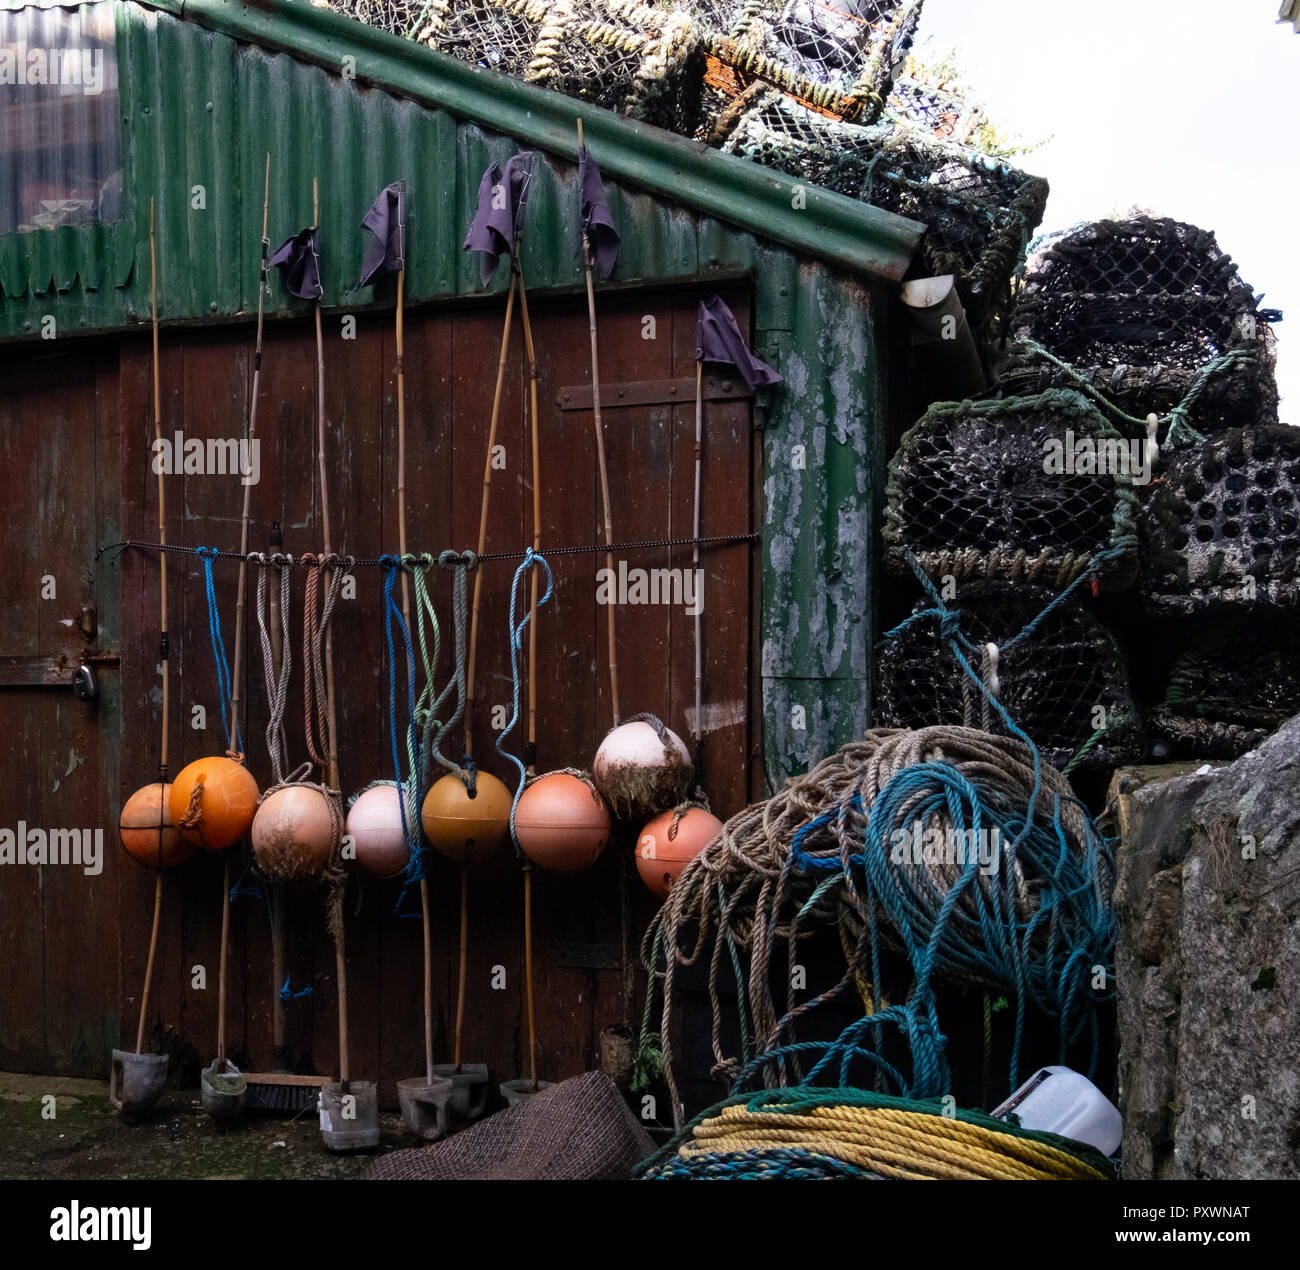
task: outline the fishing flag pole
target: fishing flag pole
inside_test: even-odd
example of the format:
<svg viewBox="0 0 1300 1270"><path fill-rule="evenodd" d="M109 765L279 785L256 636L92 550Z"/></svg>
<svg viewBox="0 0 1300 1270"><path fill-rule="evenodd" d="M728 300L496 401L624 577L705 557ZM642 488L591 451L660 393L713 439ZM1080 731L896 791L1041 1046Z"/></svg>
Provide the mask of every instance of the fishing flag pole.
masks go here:
<svg viewBox="0 0 1300 1270"><path fill-rule="evenodd" d="M582 240L590 336L594 425L602 500L606 567L613 575L613 537L607 461L605 453L601 403L596 313L593 280L593 269L596 262L593 256L591 228L584 217ZM609 673L613 722L616 727L621 721L616 639L615 605L606 605ZM582 119L577 118L577 129L581 167L585 169L589 162L584 141Z"/></svg>
<svg viewBox="0 0 1300 1270"><path fill-rule="evenodd" d="M169 738L169 645L167 619L167 554L164 549L159 556L160 578L160 651L162 686L162 707L159 772L159 816L158 837L160 862L167 801L161 796L167 785ZM161 421L158 320L157 309L155 217L155 200L150 198L150 285L152 341L152 386L155 444L161 447ZM156 953L161 911L163 870L159 867L156 878L151 935L136 1038L136 1055L142 1053L151 983ZM166 547L164 479L160 463L157 468L159 544Z"/></svg>
<svg viewBox="0 0 1300 1270"><path fill-rule="evenodd" d="M486 549L493 455L500 415L515 299L519 295L531 372L531 398L535 429L536 381L530 329L527 322L523 277L518 260L518 244L524 230L533 156L530 152L520 152L503 166L491 165L481 179L476 213L463 244L465 250L480 252L480 278L485 287L495 275L501 255L509 253L511 265L484 467L477 552L482 556ZM461 1071L463 1030L465 1011L468 939L469 865L463 862L460 875L460 952L453 1056L456 1070ZM464 719L464 750L467 763L472 759L472 732L482 575L476 571L471 612ZM538 458L537 439L533 438L534 484L534 543L538 541L540 512L536 476ZM533 590L535 608L536 580L534 575ZM531 914L526 913L526 928Z"/></svg>
<svg viewBox="0 0 1300 1270"><path fill-rule="evenodd" d="M323 287L321 283L318 246L319 220L319 181L313 176L313 224L287 240L268 262L281 270L284 284L291 295L313 302L316 349L316 432L323 555L319 566L325 569L342 567L333 550L326 456L325 372L322 320ZM323 633L324 690L323 764L327 781L327 799L336 800L340 786L338 759L336 701L332 627L328 619L333 605L330 585L321 615ZM342 881L334 889L330 902L330 929L335 942L338 1007L339 1076L341 1095L349 1093L348 989L346 963L346 940L342 912ZM303 622L310 622L312 605L309 601ZM305 678L310 701L312 676L309 672ZM312 730L311 714L308 708L307 723L309 738Z"/></svg>
<svg viewBox="0 0 1300 1270"><path fill-rule="evenodd" d="M374 237L364 256L359 286L372 285L383 272L396 273L395 328L398 438L397 479L399 554L403 566L401 570L401 601L403 620L408 631L412 629L409 598L409 581L406 566L408 551L406 493L406 426L404 380L404 303L406 252L406 184L404 180L390 184L381 191L363 219L363 226ZM428 878L422 872L419 883L423 926L423 1001L426 1084L432 1085L434 1079L431 916ZM397 794L413 807L418 806L418 799L409 798L400 787ZM409 780L418 793L418 774L413 765Z"/></svg>

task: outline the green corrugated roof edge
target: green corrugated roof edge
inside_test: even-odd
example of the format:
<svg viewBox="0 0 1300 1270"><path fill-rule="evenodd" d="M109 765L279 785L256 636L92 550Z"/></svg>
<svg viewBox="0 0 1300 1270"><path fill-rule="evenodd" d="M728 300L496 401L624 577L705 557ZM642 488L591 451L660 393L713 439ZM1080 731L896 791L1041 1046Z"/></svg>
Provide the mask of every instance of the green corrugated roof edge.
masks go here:
<svg viewBox="0 0 1300 1270"><path fill-rule="evenodd" d="M838 194L809 185L746 160L539 87L476 68L424 46L355 21L328 8L287 0L260 0L255 6L224 0L136 0L145 7L159 9L239 40L280 51L339 74L347 56L355 59L356 81L432 106L574 161L577 156L576 118L582 117L587 142L607 175L852 272L896 281L901 279L924 232L923 225Z"/></svg>

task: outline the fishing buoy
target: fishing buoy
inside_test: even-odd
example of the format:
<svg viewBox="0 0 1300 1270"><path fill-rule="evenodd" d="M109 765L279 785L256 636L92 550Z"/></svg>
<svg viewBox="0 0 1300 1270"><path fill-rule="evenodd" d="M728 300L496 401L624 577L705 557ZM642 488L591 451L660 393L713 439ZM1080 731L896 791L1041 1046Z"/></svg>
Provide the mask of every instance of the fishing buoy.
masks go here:
<svg viewBox="0 0 1300 1270"><path fill-rule="evenodd" d="M624 819L643 820L678 805L689 795L693 779L693 770L687 747L676 734L660 724L637 720L615 727L606 735L597 752L593 766L594 782L617 816Z"/></svg>
<svg viewBox="0 0 1300 1270"><path fill-rule="evenodd" d="M258 807L251 826L252 847L259 870L274 881L297 881L318 876L329 862L334 848L334 811L327 796L317 787L306 784L288 784L266 795Z"/></svg>
<svg viewBox="0 0 1300 1270"><path fill-rule="evenodd" d="M496 851L507 839L513 797L502 781L488 773L479 770L476 775L476 793L472 799L460 776L449 772L430 788L422 806L422 821L425 832L435 849L456 863L468 864Z"/></svg>
<svg viewBox="0 0 1300 1270"><path fill-rule="evenodd" d="M723 829L723 822L703 808L691 807L678 819L676 811L668 811L649 822L639 835L636 850L636 865L643 882L659 899L666 899L672 885L685 868Z"/></svg>
<svg viewBox="0 0 1300 1270"><path fill-rule="evenodd" d="M523 792L515 813L515 831L520 848L529 859L540 867L558 873L576 873L590 866L604 849L611 831L611 820L608 808L598 792L583 780L569 773L553 772L538 779Z"/></svg>
<svg viewBox="0 0 1300 1270"><path fill-rule="evenodd" d="M171 785L156 782L140 788L131 795L123 806L119 822L119 829L123 847L133 858L146 867L157 869L170 868L185 862L195 854L197 845L182 838L171 817L168 802Z"/></svg>
<svg viewBox="0 0 1300 1270"><path fill-rule="evenodd" d="M206 849L219 850L230 846L242 839L248 832L257 808L259 793L256 779L239 763L227 757L209 757L190 763L177 776L171 787L169 799L170 814L182 837Z"/></svg>
<svg viewBox="0 0 1300 1270"><path fill-rule="evenodd" d="M346 832L352 839L358 863L367 870L385 878L393 878L403 873L408 866L409 851L404 830L399 792L395 784L381 784L366 790L356 798L347 816Z"/></svg>

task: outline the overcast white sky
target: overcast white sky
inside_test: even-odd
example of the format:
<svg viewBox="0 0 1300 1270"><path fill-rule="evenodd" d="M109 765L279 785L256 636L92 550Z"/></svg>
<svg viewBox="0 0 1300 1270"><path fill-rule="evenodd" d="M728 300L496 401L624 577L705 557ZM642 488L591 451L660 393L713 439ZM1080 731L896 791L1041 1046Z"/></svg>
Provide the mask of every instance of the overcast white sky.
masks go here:
<svg viewBox="0 0 1300 1270"><path fill-rule="evenodd" d="M1289 318L1276 332L1283 422L1300 423L1300 156L1296 152L1300 111L1300 37L1290 25L1276 25L1280 0L949 0L926 0L915 53L928 61L955 49L965 77L999 128L1026 141L1052 140L1018 162L1049 179L1051 190L1043 231L1119 212L1134 205L1211 229L1266 306L1284 310Z"/></svg>

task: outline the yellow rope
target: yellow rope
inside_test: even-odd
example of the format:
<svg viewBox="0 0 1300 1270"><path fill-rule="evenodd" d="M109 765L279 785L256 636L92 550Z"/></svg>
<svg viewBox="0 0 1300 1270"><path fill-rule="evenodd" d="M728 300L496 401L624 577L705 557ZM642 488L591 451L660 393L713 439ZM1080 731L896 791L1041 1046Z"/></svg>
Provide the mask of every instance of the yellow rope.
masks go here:
<svg viewBox="0 0 1300 1270"><path fill-rule="evenodd" d="M685 1158L706 1153L726 1153L796 1146L837 1158L888 1177L972 1180L1104 1180L1104 1175L1087 1163L1050 1144L997 1131L953 1118L887 1108L824 1105L804 1112L754 1111L736 1104L699 1124L677 1154Z"/></svg>

